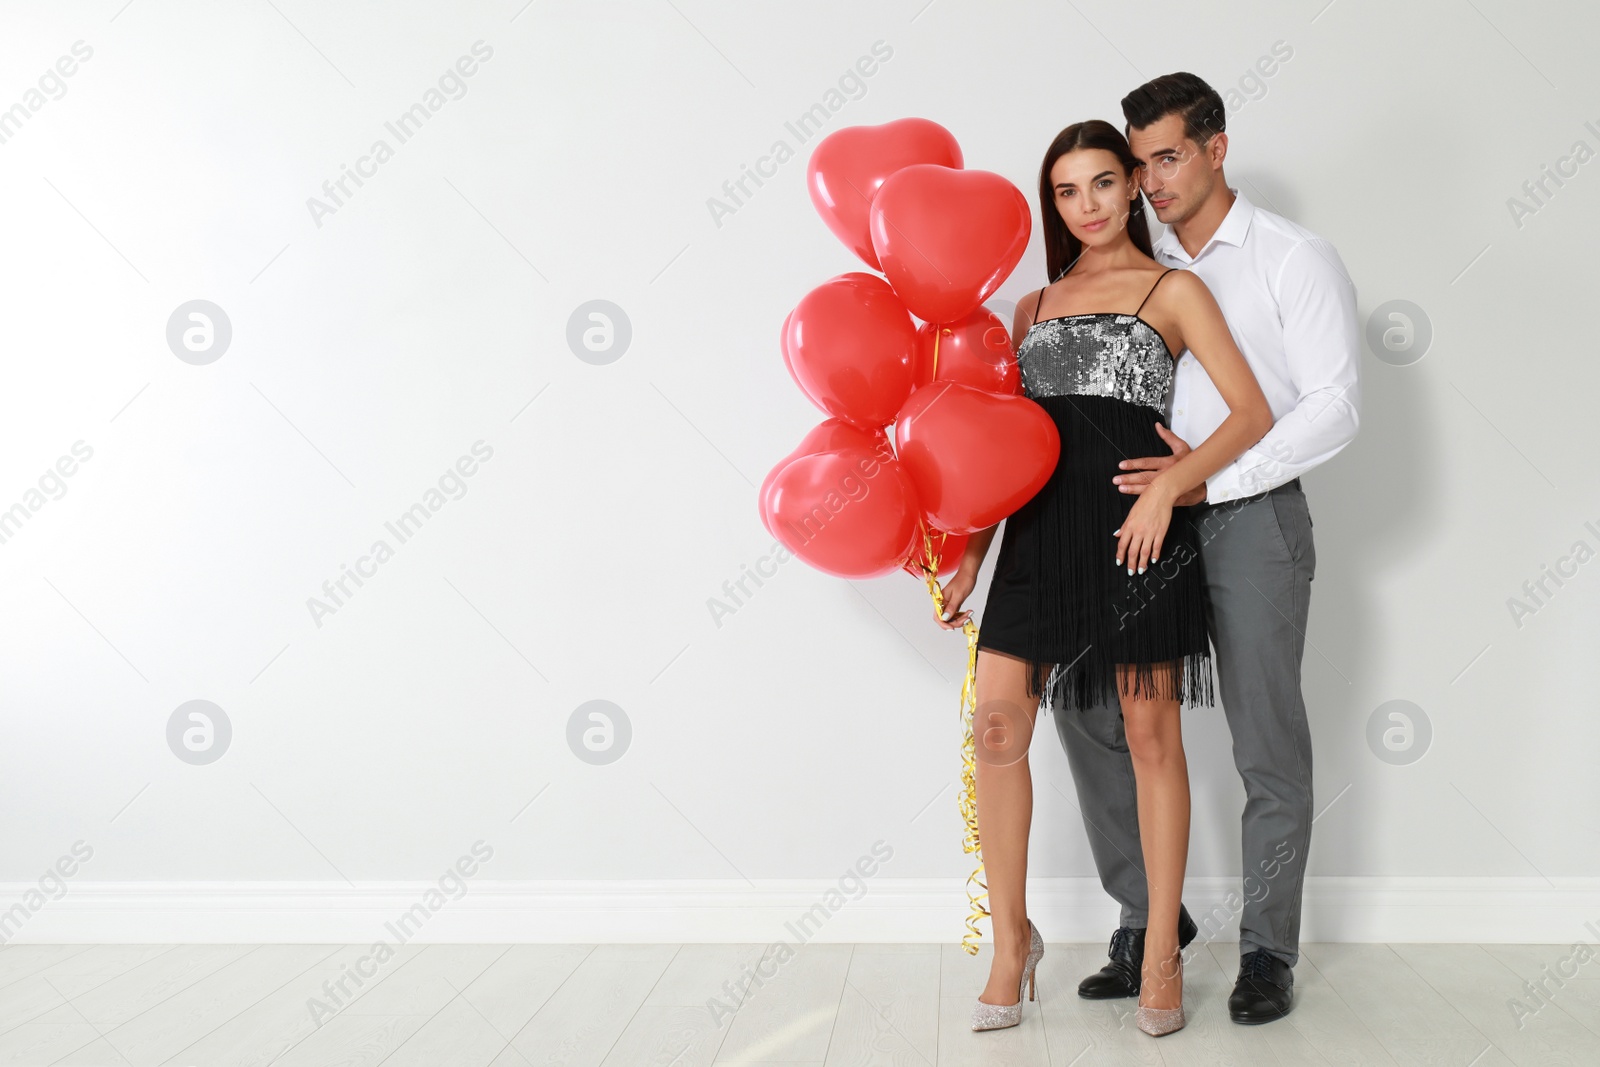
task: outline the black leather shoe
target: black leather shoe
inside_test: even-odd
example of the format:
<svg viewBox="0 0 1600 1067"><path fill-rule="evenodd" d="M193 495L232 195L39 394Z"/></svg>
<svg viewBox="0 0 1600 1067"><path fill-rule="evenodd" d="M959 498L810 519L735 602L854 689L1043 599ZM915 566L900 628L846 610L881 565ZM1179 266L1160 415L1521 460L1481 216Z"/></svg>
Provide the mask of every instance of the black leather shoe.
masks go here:
<svg viewBox="0 0 1600 1067"><path fill-rule="evenodd" d="M1289 964L1265 950L1255 950L1242 957L1238 979L1228 1002L1230 1016L1235 1023L1254 1024L1275 1020L1289 1013L1293 1000L1293 972Z"/></svg>
<svg viewBox="0 0 1600 1067"><path fill-rule="evenodd" d="M1138 996L1140 989L1145 933L1145 928L1120 927L1113 933L1108 951L1109 961L1101 970L1083 980L1078 987L1079 996L1088 999L1109 999ZM1181 903L1178 927L1180 949L1187 946L1197 935L1198 928L1185 908Z"/></svg>

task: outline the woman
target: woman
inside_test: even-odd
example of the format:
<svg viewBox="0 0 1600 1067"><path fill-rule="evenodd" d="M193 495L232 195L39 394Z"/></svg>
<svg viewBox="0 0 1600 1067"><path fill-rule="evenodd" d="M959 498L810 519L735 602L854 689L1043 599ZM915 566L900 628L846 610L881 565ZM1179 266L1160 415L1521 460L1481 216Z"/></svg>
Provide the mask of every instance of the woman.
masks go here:
<svg viewBox="0 0 1600 1067"><path fill-rule="evenodd" d="M1033 792L1027 754L1039 706L1054 687L1061 715L1116 696L1136 774L1139 821L1150 902L1137 1022L1148 1034L1168 1033L1184 1025L1177 925L1189 827L1189 791L1181 737L1180 705L1213 703L1201 560L1187 510L1173 503L1257 442L1274 423L1269 406L1208 289L1195 273L1163 269L1153 257L1140 189L1140 166L1120 131L1094 119L1065 128L1050 145L1040 171L1040 192L1049 277L1056 280L1019 302L1012 333L1025 394L1050 413L1061 435L1061 457L1047 485L1008 519L977 642L977 813L996 945L989 980L974 1009L973 1029L994 1029L1019 1023L1023 985L1033 1000L1034 970L1045 946L1025 910L1025 877ZM1121 459L1163 453L1160 434L1178 352L1197 357L1231 410L1215 433L1162 473L1133 500L1112 482ZM943 587L946 629L961 627L971 612L959 610L974 586L995 528L972 535L959 569Z"/></svg>

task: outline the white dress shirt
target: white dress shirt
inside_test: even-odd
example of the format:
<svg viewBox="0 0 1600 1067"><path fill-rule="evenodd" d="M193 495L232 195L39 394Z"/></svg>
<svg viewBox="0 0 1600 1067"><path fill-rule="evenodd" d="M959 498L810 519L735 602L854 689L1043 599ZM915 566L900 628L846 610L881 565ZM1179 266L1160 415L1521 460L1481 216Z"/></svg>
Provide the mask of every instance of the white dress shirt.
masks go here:
<svg viewBox="0 0 1600 1067"><path fill-rule="evenodd" d="M1152 240L1156 259L1164 265L1189 269L1200 276L1216 299L1235 341L1257 379L1276 422L1261 440L1207 480L1206 501L1214 503L1257 494L1285 483L1336 455L1356 435L1359 422L1359 375L1361 334L1357 319L1355 288L1331 242L1276 214L1260 208L1230 187L1237 197L1213 236L1192 260L1170 228ZM1196 356L1187 350L1179 355L1167 415L1172 431L1194 448L1216 430L1230 410Z"/></svg>

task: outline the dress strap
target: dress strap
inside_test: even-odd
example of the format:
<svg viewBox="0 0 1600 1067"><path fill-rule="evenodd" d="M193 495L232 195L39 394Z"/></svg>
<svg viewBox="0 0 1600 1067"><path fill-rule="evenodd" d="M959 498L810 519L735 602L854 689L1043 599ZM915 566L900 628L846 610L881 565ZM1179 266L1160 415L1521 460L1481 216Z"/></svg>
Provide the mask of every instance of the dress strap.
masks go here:
<svg viewBox="0 0 1600 1067"><path fill-rule="evenodd" d="M1039 309L1042 304L1042 299L1045 287L1042 287L1039 293L1038 299L1036 301L1035 310L1033 314L1033 320L1036 324L1038 320Z"/></svg>
<svg viewBox="0 0 1600 1067"><path fill-rule="evenodd" d="M1144 300L1133 315L1137 316L1156 288L1164 278L1178 268L1170 268L1162 274L1151 287Z"/></svg>

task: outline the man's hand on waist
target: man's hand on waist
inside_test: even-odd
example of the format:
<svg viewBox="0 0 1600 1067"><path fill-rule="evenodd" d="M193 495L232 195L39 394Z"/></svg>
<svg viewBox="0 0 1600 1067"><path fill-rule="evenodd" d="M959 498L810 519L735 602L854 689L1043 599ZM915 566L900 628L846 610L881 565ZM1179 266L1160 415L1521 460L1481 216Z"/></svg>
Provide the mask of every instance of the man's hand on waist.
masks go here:
<svg viewBox="0 0 1600 1067"><path fill-rule="evenodd" d="M1191 450L1188 444L1162 424L1156 423L1158 434L1173 448L1173 454L1166 456L1157 456L1123 460L1118 465L1123 472L1113 477L1113 482L1125 493L1141 494L1157 475L1169 468ZM1202 483L1174 499L1174 506L1187 506L1204 502L1206 495L1206 483Z"/></svg>

